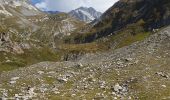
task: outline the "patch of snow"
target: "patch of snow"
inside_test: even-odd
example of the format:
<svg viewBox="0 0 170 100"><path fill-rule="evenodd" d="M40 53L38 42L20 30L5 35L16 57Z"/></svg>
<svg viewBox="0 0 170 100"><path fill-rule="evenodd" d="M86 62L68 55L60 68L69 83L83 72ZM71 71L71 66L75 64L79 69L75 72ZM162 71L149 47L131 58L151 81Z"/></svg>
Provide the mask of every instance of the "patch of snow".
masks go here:
<svg viewBox="0 0 170 100"><path fill-rule="evenodd" d="M83 13L83 14L91 20L92 20L96 19L89 13L83 10L79 10L75 11L78 13L79 12ZM85 19L84 17L83 19Z"/></svg>

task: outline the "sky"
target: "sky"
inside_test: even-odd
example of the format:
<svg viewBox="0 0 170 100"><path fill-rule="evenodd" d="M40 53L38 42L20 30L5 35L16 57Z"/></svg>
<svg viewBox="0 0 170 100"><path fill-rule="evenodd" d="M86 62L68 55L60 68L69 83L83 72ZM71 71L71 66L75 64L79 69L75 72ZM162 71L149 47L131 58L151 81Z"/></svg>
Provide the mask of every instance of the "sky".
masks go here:
<svg viewBox="0 0 170 100"><path fill-rule="evenodd" d="M96 9L98 11L103 12L107 10L109 8L117 1L119 0L31 0L34 5L38 8L42 10L49 11L55 11L68 12L82 6L85 7L92 7Z"/></svg>

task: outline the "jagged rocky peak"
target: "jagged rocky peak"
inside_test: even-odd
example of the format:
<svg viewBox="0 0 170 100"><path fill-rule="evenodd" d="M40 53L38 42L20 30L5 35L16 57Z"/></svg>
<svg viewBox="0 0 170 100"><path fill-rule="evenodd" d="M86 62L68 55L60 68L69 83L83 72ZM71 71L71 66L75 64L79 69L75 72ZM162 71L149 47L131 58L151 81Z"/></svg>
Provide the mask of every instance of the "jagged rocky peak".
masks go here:
<svg viewBox="0 0 170 100"><path fill-rule="evenodd" d="M91 7L87 8L89 7L81 7L79 8L78 8L74 10L73 9L70 13L69 11L69 15L71 15L71 16L76 18L82 21L86 22L90 22L96 19L101 18L99 17L103 14L102 13L95 10L95 9Z"/></svg>

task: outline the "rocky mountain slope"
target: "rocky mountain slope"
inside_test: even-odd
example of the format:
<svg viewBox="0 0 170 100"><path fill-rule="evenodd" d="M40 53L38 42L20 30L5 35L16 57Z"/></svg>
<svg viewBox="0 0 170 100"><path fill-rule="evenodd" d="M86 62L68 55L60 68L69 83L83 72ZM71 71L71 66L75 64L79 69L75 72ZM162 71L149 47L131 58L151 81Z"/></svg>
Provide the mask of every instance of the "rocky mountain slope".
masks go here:
<svg viewBox="0 0 170 100"><path fill-rule="evenodd" d="M66 35L70 35L72 31L84 25L84 22L82 22L73 18L66 14L62 13L58 15L56 14L52 14L54 15L47 14L39 10L30 3L29 0L0 0L0 56L1 54L0 63L0 72L5 70L9 70L35 63L42 61L50 60L51 61L55 61L59 59L59 55L56 51L56 47L57 43L59 43L61 38Z"/></svg>
<svg viewBox="0 0 170 100"><path fill-rule="evenodd" d="M111 99L142 99L149 100L154 98L156 100L165 99L169 99L170 89L170 73L169 69L170 61L170 27L167 27L152 35L148 38L140 42L133 43L132 45L115 50L111 50L107 52L96 53L92 54L87 54L73 62L69 61L67 62L43 62L25 68L21 68L13 71L7 72L3 72L0 76L0 94L2 99L41 99L45 100L68 99L102 99L106 100Z"/></svg>
<svg viewBox="0 0 170 100"><path fill-rule="evenodd" d="M19 17L19 15L28 16L34 16L42 13L37 9L37 8L30 4L29 0L0 0L0 9L1 7L0 13L1 15L10 16L14 16L18 15Z"/></svg>
<svg viewBox="0 0 170 100"><path fill-rule="evenodd" d="M2 37L2 34L4 38L7 38L2 41L1 39L2 45L1 43L1 47L0 45L1 51L13 52L18 53L23 53L23 49L22 51L18 42L17 44L18 41L26 40L30 38L30 34L33 32L37 31L39 28L40 27L33 22L32 23L32 19L37 18L41 16L42 16L46 15L32 5L30 3L28 0L0 0L0 18L1 16L0 23L0 33ZM22 43L23 47L24 47L28 44Z"/></svg>
<svg viewBox="0 0 170 100"><path fill-rule="evenodd" d="M95 10L94 8L90 7L89 8L85 7L82 7L78 8L74 10L73 9L70 13L69 11L69 15L71 15L71 16L76 18L80 20L88 23L96 19L101 18L99 17L103 14L102 13Z"/></svg>
<svg viewBox="0 0 170 100"><path fill-rule="evenodd" d="M29 0L0 0L1 4L0 5L1 10L0 11L1 22L0 25L0 33L7 35L8 40L5 41L11 41L11 45L11 46L15 44L13 42L18 45L17 48L19 49L20 45L20 43L24 47L27 45L27 48L23 48L24 49L31 47L30 43L30 41L32 45L40 44L38 43L41 42L43 43L41 44L45 44L44 41L52 40L54 40L55 36L56 36L60 33L62 35L68 35L72 33L70 32L80 27L84 24L84 23L75 19L71 17L66 14L62 13L58 15L56 14L52 14L54 15L47 14L39 10L31 4ZM51 41L50 42L47 44L51 44ZM19 51L20 50L15 50L15 51ZM14 48L16 47L12 47L10 48ZM46 39L46 40L44 39L45 37ZM18 43L15 42L20 42ZM25 43L26 41L26 45Z"/></svg>
<svg viewBox="0 0 170 100"><path fill-rule="evenodd" d="M32 31L37 31L35 30L39 27L37 26L29 20L28 19L27 17L34 16L42 16L43 14L42 12L32 5L30 3L28 0L0 0L0 11L1 21L1 25L3 25L7 27L17 28L19 29L23 28L27 29L28 25L29 27Z"/></svg>
<svg viewBox="0 0 170 100"><path fill-rule="evenodd" d="M168 0L120 0L116 3L101 16L100 20L96 20L98 21L93 23L95 23L94 27L90 30L86 32L85 31L86 35L82 36L78 41L83 42L91 42L95 40L96 39L101 38L107 36L111 34L115 34L115 33L123 28L126 28L128 25L136 23L143 23L143 26L142 26L144 30L153 31L151 30L156 29L170 24L170 1ZM79 40L82 39L83 37L83 40Z"/></svg>
<svg viewBox="0 0 170 100"><path fill-rule="evenodd" d="M33 35L37 35L35 37L41 41L48 44L53 44L53 48L54 47L58 44L59 44L60 40L65 36L67 36L71 35L74 30L78 29L83 26L85 25L85 23L74 18L69 16L68 14L64 13L60 13L58 14L54 14L46 16L44 20L40 22L38 22L39 26L41 26L41 28Z"/></svg>

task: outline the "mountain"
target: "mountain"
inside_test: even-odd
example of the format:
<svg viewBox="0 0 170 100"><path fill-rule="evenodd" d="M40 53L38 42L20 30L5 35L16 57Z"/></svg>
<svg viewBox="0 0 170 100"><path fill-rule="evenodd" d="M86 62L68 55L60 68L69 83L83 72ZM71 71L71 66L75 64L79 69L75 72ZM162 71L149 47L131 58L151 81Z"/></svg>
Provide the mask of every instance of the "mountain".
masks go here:
<svg viewBox="0 0 170 100"><path fill-rule="evenodd" d="M41 28L38 28L40 29L36 31L36 34L35 34L37 39L48 44L53 44L53 47L58 46L54 44L59 44L59 42L62 38L66 36L70 36L74 31L74 30L78 29L83 26L85 25L85 23L76 19L76 18L71 17L66 13L60 13L58 14L50 14L46 16L43 20L38 22L38 23Z"/></svg>
<svg viewBox="0 0 170 100"><path fill-rule="evenodd" d="M121 29L125 28L129 25L133 24L134 28L137 24L137 26L141 26L142 23L142 29L149 31L153 31L151 30L159 28L165 26L166 26L170 24L170 1L168 0L120 0L116 3L102 15L100 19L95 22L94 21L95 25L88 31L84 33L87 34L83 36L83 41L75 39L78 41L85 42L90 42L96 39L101 38L107 36L111 34L115 34L116 32L121 30Z"/></svg>
<svg viewBox="0 0 170 100"><path fill-rule="evenodd" d="M25 28L27 30L29 25L29 29L33 30L31 31L36 31L38 28L38 26L30 20L37 17L34 16L40 17L38 16L44 16L44 13L42 12L31 4L29 1L30 0L0 0L0 11L1 23L0 25L3 26L9 27L15 29L17 29L18 32Z"/></svg>
<svg viewBox="0 0 170 100"><path fill-rule="evenodd" d="M71 16L76 18L80 20L88 23L96 19L101 18L99 17L103 14L102 13L95 10L94 8L90 7L89 8L85 7L82 7L78 8L74 10L73 9L70 13L69 11L69 15L71 15Z"/></svg>
<svg viewBox="0 0 170 100"><path fill-rule="evenodd" d="M7 51L8 51L8 49L12 48L14 49L16 46L14 47L13 47L14 43L17 44L17 48L17 50L14 50L14 51L18 53L22 53L24 51L21 49L25 49L25 43L29 48L31 45L35 45L35 41L38 41L42 42L44 45L48 40L48 44L52 44L52 40L54 40L53 38L59 34L66 35L71 34L71 30L72 31L80 26L84 24L84 23L71 17L66 14L62 13L53 15L44 13L32 5L29 0L0 0L0 15L1 19L0 28L0 33L4 33L8 36L9 35L8 41L11 41L10 44L9 44L4 47L11 47L9 48L1 49ZM31 42L33 42L34 40L34 43Z"/></svg>
<svg viewBox="0 0 170 100"><path fill-rule="evenodd" d="M29 0L0 0L0 5L1 11L0 9L0 14L6 16L17 16L15 15L22 16L20 15L27 16L34 16L42 13L41 12L40 10L39 10L31 4Z"/></svg>
<svg viewBox="0 0 170 100"><path fill-rule="evenodd" d="M1 41L2 43L0 47L1 47L1 49L0 51L9 51L13 52L22 53L23 52L20 47L18 42L16 41L20 41L25 40L26 42L26 38L29 38L30 33L34 32L39 29L39 26L34 23L33 20L34 19L45 15L41 11L32 5L29 1L30 0L0 0L0 15L1 19L0 28L0 33L5 35L4 36L4 37L8 36L8 38L4 40L6 41Z"/></svg>
<svg viewBox="0 0 170 100"><path fill-rule="evenodd" d="M76 29L84 25L84 22L82 22L64 13L56 14L47 14L41 11L32 5L29 1L30 0L0 0L0 53L1 57L0 62L4 62L0 64L0 70L6 68L4 69L10 70L8 69L13 69L31 64L43 61L54 61L58 60L60 55L56 52L57 48L56 47L59 42L60 44L60 39L64 37L65 35L69 35Z"/></svg>
<svg viewBox="0 0 170 100"><path fill-rule="evenodd" d="M57 11L45 11L46 13L51 14L58 14L63 12Z"/></svg>

